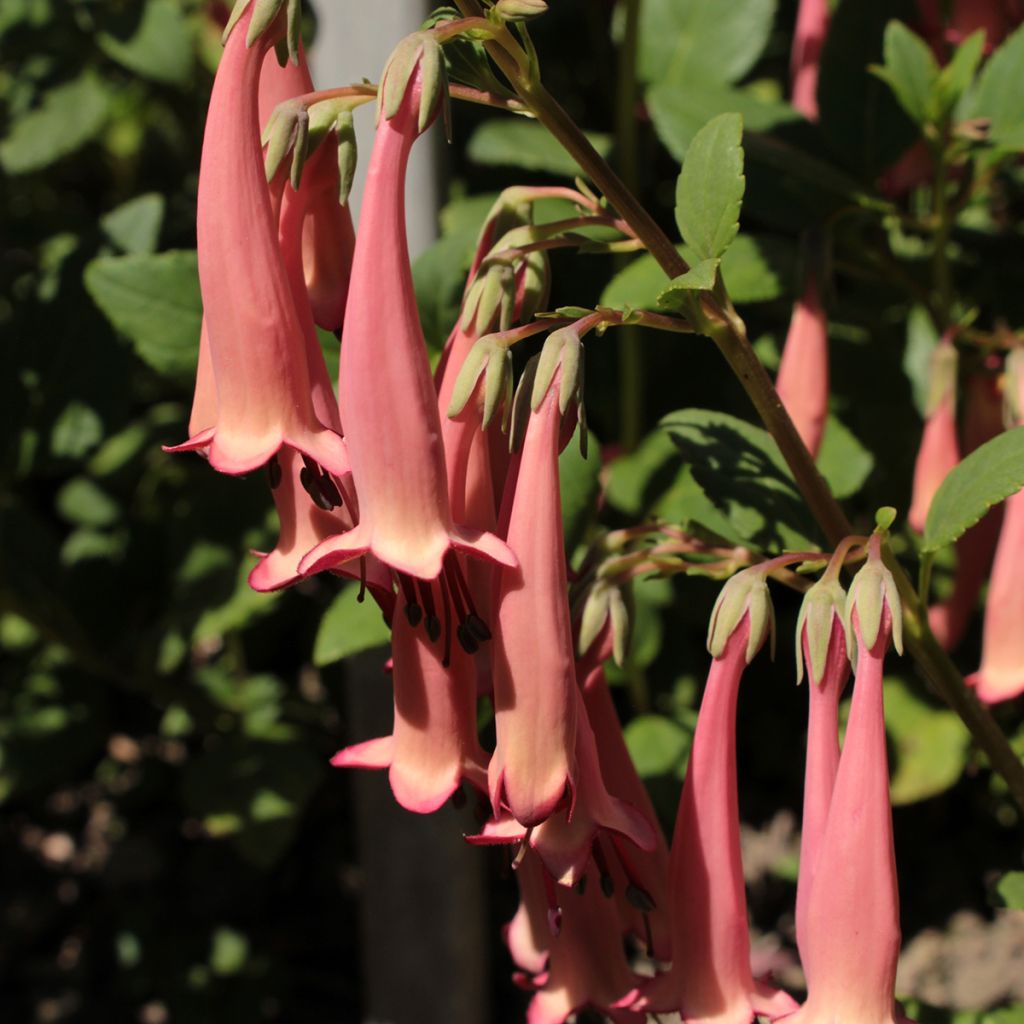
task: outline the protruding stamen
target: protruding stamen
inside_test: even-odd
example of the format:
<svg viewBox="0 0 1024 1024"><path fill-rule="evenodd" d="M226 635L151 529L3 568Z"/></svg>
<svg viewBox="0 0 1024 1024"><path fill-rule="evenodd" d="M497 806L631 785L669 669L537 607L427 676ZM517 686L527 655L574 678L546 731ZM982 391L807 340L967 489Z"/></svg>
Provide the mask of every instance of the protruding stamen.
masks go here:
<svg viewBox="0 0 1024 1024"><path fill-rule="evenodd" d="M632 881L627 884L625 892L626 899L633 907L639 910L646 915L652 912L656 909L656 905L648 892Z"/></svg>
<svg viewBox="0 0 1024 1024"><path fill-rule="evenodd" d="M270 458L266 464L266 468L269 485L272 490L276 490L280 484L282 479L282 469L276 454Z"/></svg>
<svg viewBox="0 0 1024 1024"><path fill-rule="evenodd" d="M492 634L484 621L475 612L470 612L464 623L465 628L469 631L478 642L484 642L488 641L492 638Z"/></svg>
<svg viewBox="0 0 1024 1024"><path fill-rule="evenodd" d="M425 615L425 629L431 642L437 642L441 635L441 623L437 616L434 598L431 583L423 580L416 580Z"/></svg>
<svg viewBox="0 0 1024 1024"><path fill-rule="evenodd" d="M599 873L600 888L605 898L610 898L614 895L615 889L614 879L610 873L604 851L599 839L595 839L592 848L592 856Z"/></svg>
<svg viewBox="0 0 1024 1024"><path fill-rule="evenodd" d="M450 662L452 631L452 620L450 608L450 591L444 573L439 576L439 583L441 591L441 600L444 617L444 642L442 663L444 667L448 667Z"/></svg>
<svg viewBox="0 0 1024 1024"><path fill-rule="evenodd" d="M359 579L360 585L357 597L357 602L361 603L365 600L366 588L366 571L367 567L365 555L359 557L359 563L360 575Z"/></svg>
<svg viewBox="0 0 1024 1024"><path fill-rule="evenodd" d="M416 589L413 581L406 573L395 573L406 601L404 608L408 623L413 629L422 621L423 611L417 601Z"/></svg>
<svg viewBox="0 0 1024 1024"><path fill-rule="evenodd" d="M460 645L465 652L469 654L475 654L479 649L479 644L470 629L465 624L461 623L456 627L456 636Z"/></svg>
<svg viewBox="0 0 1024 1024"><path fill-rule="evenodd" d="M332 476L325 470L323 470L318 482L321 490L325 498L333 503L334 507L342 506L344 503L340 492Z"/></svg>
<svg viewBox="0 0 1024 1024"><path fill-rule="evenodd" d="M575 887L577 893L581 896L585 894L588 878L588 874L583 874L579 879Z"/></svg>
<svg viewBox="0 0 1024 1024"><path fill-rule="evenodd" d="M334 507L328 498L321 489L319 476L316 471L311 471L308 466L304 466L300 472L300 482L303 488L317 507L325 511L331 511Z"/></svg>

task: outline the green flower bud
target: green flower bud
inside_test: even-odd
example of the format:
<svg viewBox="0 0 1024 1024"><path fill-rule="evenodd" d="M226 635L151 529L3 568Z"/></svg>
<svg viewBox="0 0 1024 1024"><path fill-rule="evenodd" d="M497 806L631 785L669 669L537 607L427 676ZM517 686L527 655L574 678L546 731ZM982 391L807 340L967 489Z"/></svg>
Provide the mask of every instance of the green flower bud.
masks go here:
<svg viewBox="0 0 1024 1024"><path fill-rule="evenodd" d="M771 637L771 653L774 658L775 624L774 612L764 571L757 565L738 573L726 582L717 598L711 614L707 638L707 649L713 657L721 656L730 637L739 626L745 615L749 615L749 634L745 660L748 665L763 645L766 638Z"/></svg>
<svg viewBox="0 0 1024 1024"><path fill-rule="evenodd" d="M820 687L823 680L833 625L837 620L843 625L847 595L838 580L825 577L814 584L806 593L799 612L796 630L797 683L802 682L804 667L803 639L806 634L809 657L808 673L811 683Z"/></svg>
<svg viewBox="0 0 1024 1024"><path fill-rule="evenodd" d="M867 648L872 648L878 639L884 609L887 604L891 613L893 645L898 653L903 654L902 633L902 606L895 580L878 555L869 555L868 560L854 577L845 606L844 623L847 635L847 649L852 662L855 656L855 635L852 624L853 613L856 608L861 635Z"/></svg>

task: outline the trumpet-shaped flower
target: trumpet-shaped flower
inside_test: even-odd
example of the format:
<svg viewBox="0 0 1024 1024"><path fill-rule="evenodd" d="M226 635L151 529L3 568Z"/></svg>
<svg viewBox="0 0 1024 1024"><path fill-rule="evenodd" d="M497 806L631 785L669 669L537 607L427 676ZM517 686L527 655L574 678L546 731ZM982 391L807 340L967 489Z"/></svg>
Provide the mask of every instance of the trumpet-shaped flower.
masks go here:
<svg viewBox="0 0 1024 1024"><path fill-rule="evenodd" d="M222 472L240 475L265 464L286 443L339 476L348 471L347 455L341 437L317 418L313 405L302 330L278 244L277 224L265 179L259 137L257 91L263 59L272 42L271 31L264 32L249 46L245 37L254 11L248 8L229 36L215 80L208 113L199 181L197 230L199 271L211 362L217 387L217 422L172 450L209 449L209 463Z"/></svg>
<svg viewBox="0 0 1024 1024"><path fill-rule="evenodd" d="M354 529L323 542L301 563L304 573L329 568L370 551L398 572L425 581L440 575L444 557L451 547L510 566L516 563L510 549L494 535L455 523L451 515L437 403L415 300L407 246L404 213L405 172L412 145L436 111L436 89L425 88L424 53L437 43L427 39L409 62L398 68L393 57L382 82L383 103L369 168L355 253L340 358L339 399L360 507L359 523ZM440 55L430 50L430 67L438 66Z"/></svg>
<svg viewBox="0 0 1024 1024"><path fill-rule="evenodd" d="M646 1016L620 1005L630 999L639 980L629 967L620 939L615 905L589 877L582 889L558 887L557 931L550 939L547 969L535 978L532 985L536 992L527 1011L527 1024L562 1024L575 1012L588 1007L595 1009L618 1024L642 1024Z"/></svg>
<svg viewBox="0 0 1024 1024"><path fill-rule="evenodd" d="M919 532L923 532L932 499L947 474L959 463L960 455L956 423L957 355L951 335L947 335L934 351L931 359L928 409L923 433L915 465L912 500L908 518L909 525Z"/></svg>
<svg viewBox="0 0 1024 1024"><path fill-rule="evenodd" d="M1021 574L1024 569L1024 491L1019 491L1007 498L986 601L982 646L982 662L979 670L967 678L980 698L989 703L1010 699L1024 692L1024 631L1020 628L1024 619L1024 588L1021 584ZM1006 374L1007 405L1020 430L1024 425L1024 348L1017 348L1007 357Z"/></svg>
<svg viewBox="0 0 1024 1024"><path fill-rule="evenodd" d="M776 379L776 389L802 440L814 457L819 451L827 418L829 390L829 366L827 318L821 303L816 275L812 271L808 276L803 293L794 308Z"/></svg>
<svg viewBox="0 0 1024 1024"><path fill-rule="evenodd" d="M797 1007L791 997L753 978L739 837L735 722L739 685L743 670L762 645L770 625L772 613L763 574L750 569L729 581L721 594L712 618L709 645L713 658L698 719L671 846L670 893L672 904L672 968L646 986L637 1007L651 1011L678 1011L685 1022L715 1022L719 1024L749 1024L755 1014L775 1018Z"/></svg>
<svg viewBox="0 0 1024 1024"><path fill-rule="evenodd" d="M846 595L836 579L828 575L807 592L802 606L797 629L797 657L801 672L806 659L808 678L809 710L799 871L796 904L796 930L798 949L805 947L807 910L818 866L818 854L824 836L839 760L838 703L850 672L843 618Z"/></svg>
<svg viewBox="0 0 1024 1024"><path fill-rule="evenodd" d="M978 523L969 529L956 543L957 562L952 592L948 598L931 606L928 611L930 628L944 649L951 650L958 646L976 609L981 589L988 577L999 536L1004 507L1000 505L989 510ZM1003 430L1002 401L995 372L982 372L971 375L966 381L963 426L963 453L967 455ZM1001 360L995 356L993 365L986 367L990 371L996 370Z"/></svg>
<svg viewBox="0 0 1024 1024"><path fill-rule="evenodd" d="M529 419L522 448L509 472L516 477L508 511L507 542L519 559L519 568L500 573L493 604L498 627L492 651L492 667L497 741L489 767L489 787L495 816L505 807L522 827L536 826L549 817L575 783L575 750L578 715L558 473L562 412L559 408L563 369L558 367ZM520 386L520 397L526 397L527 377Z"/></svg>
<svg viewBox="0 0 1024 1024"><path fill-rule="evenodd" d="M445 666L434 645L401 614L394 618L393 639L394 728L391 736L370 740L345 749L334 756L331 763L339 767L388 768L391 789L400 806L417 813L431 813L445 803L466 779L482 793L486 791L486 758L476 733L476 695L475 672L472 656L457 648L452 651L449 665Z"/></svg>
<svg viewBox="0 0 1024 1024"><path fill-rule="evenodd" d="M891 639L900 648L900 610L894 582L880 561L876 534L868 563L855 577L847 604L847 628L856 638L857 664L851 709L825 829L818 852L816 874L806 910L801 952L809 994L802 1008L786 1020L796 1024L895 1024L894 986L900 941L899 915L883 707L883 660Z"/></svg>
<svg viewBox="0 0 1024 1024"><path fill-rule="evenodd" d="M827 0L800 0L790 60L791 104L811 121L818 121L817 89L821 54L827 30L829 17L829 6Z"/></svg>

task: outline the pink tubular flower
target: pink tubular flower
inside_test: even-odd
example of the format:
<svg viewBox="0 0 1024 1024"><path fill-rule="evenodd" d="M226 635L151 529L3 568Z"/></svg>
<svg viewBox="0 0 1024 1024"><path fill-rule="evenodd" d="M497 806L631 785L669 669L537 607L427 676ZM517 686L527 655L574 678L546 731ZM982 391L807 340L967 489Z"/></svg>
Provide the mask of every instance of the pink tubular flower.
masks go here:
<svg viewBox="0 0 1024 1024"><path fill-rule="evenodd" d="M558 887L558 927L550 942L547 970L537 976L531 985L537 990L527 1010L527 1024L562 1024L575 1012L588 1007L595 1009L617 1024L643 1024L645 1014L623 1008L620 1004L629 999L639 981L628 965L620 939L615 904L603 895L591 877L581 893L574 888Z"/></svg>
<svg viewBox="0 0 1024 1024"><path fill-rule="evenodd" d="M883 708L883 660L891 638L900 649L900 609L894 581L880 560L880 537L873 536L868 562L854 578L847 606L847 629L856 636L858 656L852 703L825 831L818 851L816 881L810 893L804 921L804 940L801 949L809 996L800 1010L786 1020L796 1024L895 1024L894 986L900 942L899 914Z"/></svg>
<svg viewBox="0 0 1024 1024"><path fill-rule="evenodd" d="M671 846L670 887L672 906L672 968L647 985L636 1007L650 1011L678 1011L685 1022L715 1022L719 1024L749 1024L755 1014L775 1018L797 1007L789 996L753 978L739 837L735 720L740 680L745 667L761 647L770 627L771 608L763 573L749 569L732 578L723 589L712 617L708 644L713 656L695 733Z"/></svg>
<svg viewBox="0 0 1024 1024"><path fill-rule="evenodd" d="M956 543L957 562L952 594L945 600L928 608L929 625L940 645L947 651L958 646L976 608L981 589L988 577L999 536L1004 507L1000 505L989 510L979 523L969 529ZM965 387L965 407L963 427L963 451L966 456L1003 430L1002 401L995 372L980 372L968 377ZM995 371L1000 365L1000 357L991 357L994 365L987 365L988 371Z"/></svg>
<svg viewBox="0 0 1024 1024"><path fill-rule="evenodd" d="M399 805L415 813L431 813L443 805L466 779L482 793L486 791L486 757L478 741L476 729L476 691L473 658L457 647L451 651L450 665L445 666L435 647L400 614L395 617L392 642L395 713L393 734L348 747L334 756L331 763L339 767L388 768L390 786Z"/></svg>
<svg viewBox="0 0 1024 1024"><path fill-rule="evenodd" d="M931 356L929 397L926 421L915 465L912 500L908 518L909 525L918 532L923 532L932 499L945 477L961 460L956 426L957 354L951 333L948 331Z"/></svg>
<svg viewBox="0 0 1024 1024"><path fill-rule="evenodd" d="M424 63L440 67L439 44L425 36L410 65L399 69L393 56L381 86L383 104L369 168L351 279L340 360L339 398L360 506L360 519L355 529L322 542L301 563L304 573L329 568L370 551L398 572L424 581L439 577L445 555L451 547L510 566L516 562L508 547L493 535L452 522L436 398L416 306L407 247L404 214L405 171L411 147L436 110L437 89L425 89Z"/></svg>
<svg viewBox="0 0 1024 1024"><path fill-rule="evenodd" d="M818 121L817 89L820 59L828 26L829 8L827 0L800 0L790 61L790 73L792 90L791 104L811 121Z"/></svg>
<svg viewBox="0 0 1024 1024"><path fill-rule="evenodd" d="M596 740L587 716L581 692L577 689L571 696L576 706L576 767L572 805L554 811L538 825L528 829L509 814L487 824L479 836L471 837L470 842L480 845L526 841L537 854L554 880L562 886L576 885L584 875L597 835L602 832L615 833L628 839L641 850L652 851L656 844L655 833L650 823L633 807L609 794L600 766Z"/></svg>
<svg viewBox="0 0 1024 1024"><path fill-rule="evenodd" d="M578 713L561 510L558 465L562 419L560 392L570 385L563 381L564 367L559 367L530 416L521 452L517 456L518 472L510 505L506 540L519 559L519 568L500 573L493 604L498 626L492 651L497 745L489 766L489 787L495 816L505 807L521 826L536 826L548 818L575 784L575 751ZM520 385L524 398L526 383Z"/></svg>
<svg viewBox="0 0 1024 1024"><path fill-rule="evenodd" d="M349 469L345 446L338 434L319 421L313 409L302 331L278 245L277 228L264 175L259 136L257 90L263 58L273 41L268 30L247 46L246 35L254 10L250 5L229 36L215 80L208 113L199 182L197 227L199 271L211 361L217 388L217 422L172 451L209 448L210 465L224 473L243 474L265 464L285 443L299 450L331 472L342 475Z"/></svg>
<svg viewBox="0 0 1024 1024"><path fill-rule="evenodd" d="M603 663L610 654L612 629L606 627L603 634L577 663L577 678L582 689L587 716L596 738L602 775L611 795L637 809L650 824L656 845L649 851L628 847L614 836L599 840L602 846L611 845L612 854L604 857L613 883L620 921L626 931L645 944L650 958L666 962L671 960L671 925L668 887L670 854L649 795L634 766L623 736L621 724L605 676Z"/></svg>
<svg viewBox="0 0 1024 1024"><path fill-rule="evenodd" d="M828 574L808 590L801 609L797 630L797 659L800 673L805 660L808 672L809 712L799 872L796 905L796 931L798 948L804 948L807 930L807 909L818 865L818 854L824 835L839 760L838 703L850 672L844 627L842 619L846 595L835 576Z"/></svg>
<svg viewBox="0 0 1024 1024"><path fill-rule="evenodd" d="M1006 500L986 602L982 646L982 661L980 669L967 678L983 701L992 703L1013 698L1024 692L1024 587L1020 584L1024 568L1024 491L1018 491ZM1008 405L1020 429L1024 426L1024 348L1015 348L1008 357L1006 367Z"/></svg>
<svg viewBox="0 0 1024 1024"><path fill-rule="evenodd" d="M829 384L829 367L827 318L821 303L816 275L813 271L808 274L803 294L795 305L776 380L776 389L802 440L812 455L817 456L824 433L828 410Z"/></svg>

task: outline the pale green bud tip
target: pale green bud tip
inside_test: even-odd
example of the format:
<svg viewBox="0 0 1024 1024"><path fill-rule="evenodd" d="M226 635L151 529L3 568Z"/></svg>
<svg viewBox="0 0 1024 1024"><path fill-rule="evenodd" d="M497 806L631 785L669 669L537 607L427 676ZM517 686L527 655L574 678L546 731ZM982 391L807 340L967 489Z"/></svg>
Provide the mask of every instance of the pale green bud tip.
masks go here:
<svg viewBox="0 0 1024 1024"><path fill-rule="evenodd" d="M511 353L505 345L492 336L485 336L477 341L468 353L458 374L447 413L449 419L461 414L477 389L482 376L484 381L482 400L481 426L485 429L489 426L496 411L509 404L512 378L512 364Z"/></svg>
<svg viewBox="0 0 1024 1024"><path fill-rule="evenodd" d="M883 506L876 510L875 518L876 528L880 531L884 532L890 530L896 519L898 514L896 508L889 506Z"/></svg>
<svg viewBox="0 0 1024 1024"><path fill-rule="evenodd" d="M548 7L546 0L498 0L494 10L505 21L519 21L532 19L547 13Z"/></svg>
<svg viewBox="0 0 1024 1024"><path fill-rule="evenodd" d="M588 590L581 615L577 645L578 656L583 656L596 641L607 624L611 626L612 648L612 658L618 666L623 664L629 636L629 614L627 605L619 586L604 580L598 580Z"/></svg>
<svg viewBox="0 0 1024 1024"><path fill-rule="evenodd" d="M837 580L822 579L813 585L805 594L797 621L796 640L797 683L802 682L804 667L803 639L806 635L809 657L808 674L812 683L820 687L823 682L829 646L834 625L838 621L842 630L847 596L845 591Z"/></svg>
<svg viewBox="0 0 1024 1024"><path fill-rule="evenodd" d="M854 577L845 606L844 621L847 637L847 648L852 660L854 642L853 613L856 609L861 637L866 649L871 650L875 646L881 629L884 609L889 607L893 645L898 653L903 654L902 633L902 607L896 583L891 573L878 556L869 556L868 560Z"/></svg>
<svg viewBox="0 0 1024 1024"><path fill-rule="evenodd" d="M764 572L756 566L738 573L726 582L716 600L709 623L707 646L709 653L716 658L721 656L729 639L741 624L744 616L749 616L749 633L745 656L745 660L748 665L770 635L774 650L774 612Z"/></svg>
<svg viewBox="0 0 1024 1024"><path fill-rule="evenodd" d="M408 36L397 45L389 58L382 76L378 99L378 119L381 115L389 120L397 114L416 69L420 68L421 88L417 126L419 132L423 132L433 119L443 95L447 90L447 79L441 45L430 32L417 32Z"/></svg>
<svg viewBox="0 0 1024 1024"><path fill-rule="evenodd" d="M561 368L558 399L560 413L564 416L572 400L581 405L584 370L583 342L573 326L569 325L549 333L542 350L531 394L531 407L534 412L540 407L554 379L556 371Z"/></svg>

